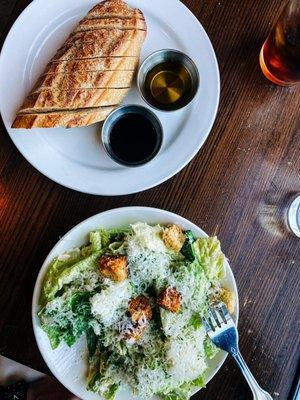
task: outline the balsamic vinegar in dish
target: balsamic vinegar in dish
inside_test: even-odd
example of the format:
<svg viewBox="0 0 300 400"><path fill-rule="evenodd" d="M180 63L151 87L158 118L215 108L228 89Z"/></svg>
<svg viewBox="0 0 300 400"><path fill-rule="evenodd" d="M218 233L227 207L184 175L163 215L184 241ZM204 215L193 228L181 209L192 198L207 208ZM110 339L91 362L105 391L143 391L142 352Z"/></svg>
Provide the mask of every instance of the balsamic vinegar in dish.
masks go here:
<svg viewBox="0 0 300 400"><path fill-rule="evenodd" d="M151 159L157 152L160 146L161 140L151 120L144 115L137 113L130 113L122 116L115 122L111 128L109 142L110 150L113 154L114 158L125 165L140 165L145 163Z"/></svg>

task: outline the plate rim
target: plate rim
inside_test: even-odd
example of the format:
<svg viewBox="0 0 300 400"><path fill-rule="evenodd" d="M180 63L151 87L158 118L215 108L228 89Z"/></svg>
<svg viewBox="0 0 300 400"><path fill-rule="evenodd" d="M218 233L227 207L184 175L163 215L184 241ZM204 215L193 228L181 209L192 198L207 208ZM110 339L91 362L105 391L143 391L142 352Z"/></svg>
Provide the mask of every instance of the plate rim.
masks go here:
<svg viewBox="0 0 300 400"><path fill-rule="evenodd" d="M41 328L37 317L38 303L43 278L45 274L46 270L49 265L49 260L51 260L56 249L67 237L87 223L95 219L101 219L102 216L121 212L126 215L127 211L142 212L152 212L157 213L157 216L167 217L179 219L198 231L206 237L209 235L197 225L188 219L176 213L166 210L160 208L140 206L129 206L125 207L118 207L103 211L81 221L64 234L55 244L47 255L43 262L36 278L32 297L31 310L31 320L36 344L45 363L57 380L73 394L79 396L72 391L72 387L62 382L62 381L54 369L48 365L46 358L47 358L47 353L40 344L38 338L38 328ZM239 294L236 279L227 258L226 259L226 268L235 293L236 301L235 319L236 325L238 325L240 308L239 303ZM211 381L223 366L229 354L222 352L222 359L215 368L210 378L206 383L207 384ZM105 400L102 396L99 395L99 400ZM86 232L82 234L83 238L89 232ZM194 394L201 390L201 388L195 390Z"/></svg>
<svg viewBox="0 0 300 400"><path fill-rule="evenodd" d="M197 146L185 158L178 166L174 167L172 171L158 179L154 179L152 183L143 184L143 182L140 182L139 186L134 189L126 190L126 188L113 190L112 192L103 188L102 189L93 191L91 188L83 187L79 184L73 183L69 184L65 177L57 177L55 171L53 175L46 168L42 168L39 163L34 160L32 161L29 155L26 155L21 145L19 146L15 140L6 121L2 118L6 131L15 146L29 164L40 173L52 181L66 188L82 193L99 196L118 196L134 194L153 188L167 181L176 175L187 166L202 148L210 134L216 119L220 103L220 74L218 62L214 48L210 39L206 31L199 20L187 6L179 0L176 0L177 4L185 9L185 11L194 22L202 32L203 37L210 48L213 65L216 73L216 93L215 102L211 118L204 135L199 141ZM11 27L4 41L0 54L0 66L4 61L3 54L13 34L15 27L27 12L34 8L38 0L33 0L20 14Z"/></svg>

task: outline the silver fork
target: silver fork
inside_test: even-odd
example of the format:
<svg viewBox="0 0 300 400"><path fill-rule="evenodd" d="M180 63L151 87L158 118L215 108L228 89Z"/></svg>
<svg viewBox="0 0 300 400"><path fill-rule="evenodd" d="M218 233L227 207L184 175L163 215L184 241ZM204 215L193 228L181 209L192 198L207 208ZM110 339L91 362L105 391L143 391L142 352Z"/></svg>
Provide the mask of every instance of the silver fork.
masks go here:
<svg viewBox="0 0 300 400"><path fill-rule="evenodd" d="M238 333L235 324L224 303L221 302L210 308L206 316L202 317L203 324L208 335L212 341L216 346L229 353L234 359L238 365L249 385L252 391L254 400L272 400L272 397L265 391L261 388L250 371L239 350L238 343Z"/></svg>

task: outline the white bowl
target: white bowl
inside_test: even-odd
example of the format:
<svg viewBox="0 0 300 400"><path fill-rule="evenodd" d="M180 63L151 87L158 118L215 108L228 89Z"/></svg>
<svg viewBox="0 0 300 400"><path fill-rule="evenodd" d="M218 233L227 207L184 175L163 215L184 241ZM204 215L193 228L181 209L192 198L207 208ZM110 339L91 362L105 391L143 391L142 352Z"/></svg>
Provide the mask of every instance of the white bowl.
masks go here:
<svg viewBox="0 0 300 400"><path fill-rule="evenodd" d="M100 227L110 228L123 226L139 221L146 222L150 224L164 224L173 223L177 224L186 230L192 230L197 237L207 237L207 234L201 229L183 217L167 211L159 209L144 207L125 207L111 210L98 214L82 222L69 231L66 235L59 240L47 257L42 266L37 279L33 295L32 308L32 318L35 337L40 351L47 365L55 377L70 391L83 400L98 400L102 398L97 394L86 390L86 372L87 364L86 359L87 353L85 341L83 337L71 348L62 343L56 350L52 350L47 336L41 328L37 313L39 309L38 302L44 275L49 265L53 258L72 248L84 245L88 240L88 233ZM236 309L234 317L236 321L238 320L239 308L238 295L236 283L231 268L226 260L226 277L222 283L227 287L234 292L236 300ZM207 370L205 374L205 380L207 384L218 371L226 359L226 353L220 352L214 359L209 361ZM117 397L118 400L130 400L139 398L133 396L129 390L122 390Z"/></svg>

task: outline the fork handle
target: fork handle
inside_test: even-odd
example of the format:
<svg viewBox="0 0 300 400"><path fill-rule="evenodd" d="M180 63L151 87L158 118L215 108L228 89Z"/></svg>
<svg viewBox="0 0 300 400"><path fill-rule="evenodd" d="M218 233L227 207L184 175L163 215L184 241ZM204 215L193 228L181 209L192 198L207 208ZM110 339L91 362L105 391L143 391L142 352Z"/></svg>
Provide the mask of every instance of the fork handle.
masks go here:
<svg viewBox="0 0 300 400"><path fill-rule="evenodd" d="M252 374L241 354L239 351L236 351L232 349L232 350L231 354L234 359L238 365L249 385L253 394L253 399L256 400L272 400L272 398L269 393L268 393L261 388Z"/></svg>

